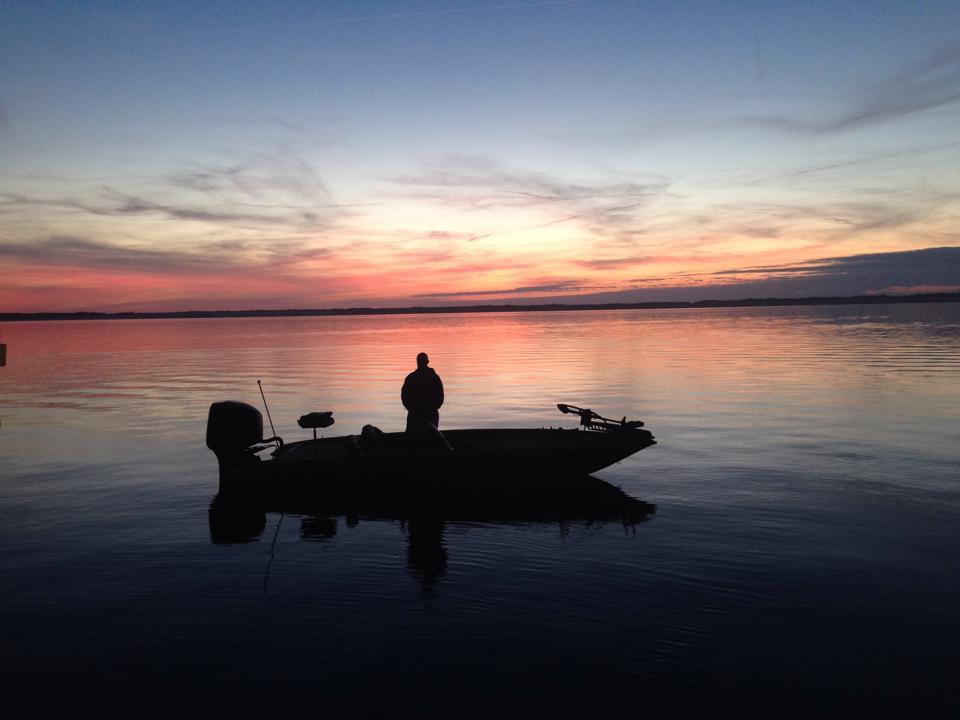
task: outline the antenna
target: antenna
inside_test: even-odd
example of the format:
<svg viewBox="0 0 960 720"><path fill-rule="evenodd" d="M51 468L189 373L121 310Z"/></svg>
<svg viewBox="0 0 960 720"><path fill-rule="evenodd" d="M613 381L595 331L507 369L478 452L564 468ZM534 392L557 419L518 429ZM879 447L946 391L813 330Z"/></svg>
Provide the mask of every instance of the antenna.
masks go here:
<svg viewBox="0 0 960 720"><path fill-rule="evenodd" d="M265 396L262 387L261 382L258 378L257 382L264 404L268 417L270 424L272 433L276 438L276 434L275 430Z"/></svg>

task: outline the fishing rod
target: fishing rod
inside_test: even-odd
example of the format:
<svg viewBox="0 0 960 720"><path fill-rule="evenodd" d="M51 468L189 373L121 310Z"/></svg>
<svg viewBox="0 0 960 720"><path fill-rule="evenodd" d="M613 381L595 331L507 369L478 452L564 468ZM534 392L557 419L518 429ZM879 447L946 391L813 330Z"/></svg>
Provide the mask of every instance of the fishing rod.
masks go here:
<svg viewBox="0 0 960 720"><path fill-rule="evenodd" d="M262 587L264 595L268 595L268 584L270 576L271 567L275 556L275 552L279 531L284 518L284 512L281 512L273 537L270 548L268 553L269 557L265 570Z"/></svg>
<svg viewBox="0 0 960 720"><path fill-rule="evenodd" d="M258 378L257 382L264 404L268 417L270 423L271 429L272 434L276 437L276 433L272 420L267 402L262 388L261 382Z"/></svg>

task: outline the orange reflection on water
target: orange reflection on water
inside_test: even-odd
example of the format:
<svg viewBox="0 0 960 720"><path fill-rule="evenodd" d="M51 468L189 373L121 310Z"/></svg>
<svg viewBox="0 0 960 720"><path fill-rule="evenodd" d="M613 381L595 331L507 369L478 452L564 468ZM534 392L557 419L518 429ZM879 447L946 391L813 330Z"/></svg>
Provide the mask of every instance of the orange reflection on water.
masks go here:
<svg viewBox="0 0 960 720"><path fill-rule="evenodd" d="M321 402L392 418L399 385L420 350L428 353L448 388L445 417L465 422L480 416L497 417L550 413L554 402L595 403L614 413L683 406L689 412L717 412L732 404L824 404L849 407L868 405L877 394L910 393L922 398L956 397L956 390L939 382L957 369L958 340L942 329L956 317L955 305L900 309L905 319L895 323L882 308L829 310L817 308L559 312L280 318L248 318L14 323L1 327L9 354L4 376L10 389L24 372L42 384L44 362L58 368L59 380L72 377L81 384L132 372L125 380L148 384L158 374L167 383L194 386L214 379L222 392L249 397L258 377L295 405L304 394Z"/></svg>

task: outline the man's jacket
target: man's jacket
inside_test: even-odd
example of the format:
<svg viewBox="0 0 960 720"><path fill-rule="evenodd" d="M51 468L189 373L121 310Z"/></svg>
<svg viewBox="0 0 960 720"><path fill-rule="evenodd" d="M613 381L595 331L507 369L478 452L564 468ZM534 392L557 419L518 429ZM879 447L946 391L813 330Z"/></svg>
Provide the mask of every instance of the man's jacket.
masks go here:
<svg viewBox="0 0 960 720"><path fill-rule="evenodd" d="M402 404L411 413L427 413L437 411L444 403L444 393L442 381L433 368L427 367L418 369L406 376L401 393Z"/></svg>

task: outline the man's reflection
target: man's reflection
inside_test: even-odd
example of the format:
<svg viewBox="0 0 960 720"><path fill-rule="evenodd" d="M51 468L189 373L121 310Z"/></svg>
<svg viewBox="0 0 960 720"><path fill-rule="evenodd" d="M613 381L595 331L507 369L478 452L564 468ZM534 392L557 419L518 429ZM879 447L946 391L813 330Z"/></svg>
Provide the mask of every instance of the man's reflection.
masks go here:
<svg viewBox="0 0 960 720"><path fill-rule="evenodd" d="M407 564L413 575L421 580L421 589L426 592L431 592L439 581L445 576L448 562L446 544L444 535L445 525L444 521L436 517L423 516L419 517L411 517L405 522L407 537Z"/></svg>

